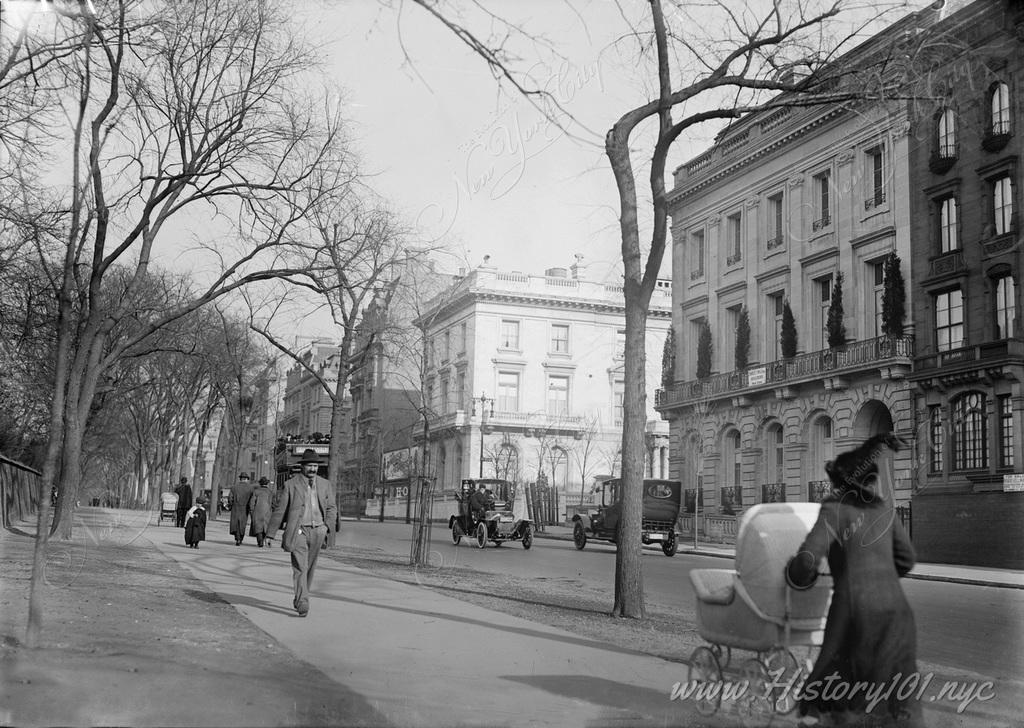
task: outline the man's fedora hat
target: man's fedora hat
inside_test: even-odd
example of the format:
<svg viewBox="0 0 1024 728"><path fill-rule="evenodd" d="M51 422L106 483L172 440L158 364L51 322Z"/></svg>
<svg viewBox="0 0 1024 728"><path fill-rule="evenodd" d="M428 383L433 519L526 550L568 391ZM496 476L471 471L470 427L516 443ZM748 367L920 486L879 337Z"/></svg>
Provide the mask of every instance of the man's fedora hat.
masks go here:
<svg viewBox="0 0 1024 728"><path fill-rule="evenodd" d="M312 464L320 465L322 461L316 451L311 448L307 448L303 453L299 461L299 465Z"/></svg>

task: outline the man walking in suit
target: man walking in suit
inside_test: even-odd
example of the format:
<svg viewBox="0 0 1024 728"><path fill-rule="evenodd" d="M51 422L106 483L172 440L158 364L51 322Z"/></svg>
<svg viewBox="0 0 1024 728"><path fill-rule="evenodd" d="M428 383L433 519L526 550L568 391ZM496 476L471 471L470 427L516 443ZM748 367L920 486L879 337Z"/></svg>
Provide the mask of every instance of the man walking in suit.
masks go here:
<svg viewBox="0 0 1024 728"><path fill-rule="evenodd" d="M176 509L176 527L184 527L187 513L193 504L193 495L191 487L189 486L187 477L181 477L178 486L175 491L178 497Z"/></svg>
<svg viewBox="0 0 1024 728"><path fill-rule="evenodd" d="M247 472L240 472L239 477L239 482L231 488L231 494L229 498L230 518L229 533L234 536L236 545L240 545L245 537L249 514L249 503L254 487Z"/></svg>
<svg viewBox="0 0 1024 728"><path fill-rule="evenodd" d="M328 523L334 523L336 516L336 506L333 490L327 480L318 476L317 471L320 461L314 450L307 448L300 461L303 474L294 476L285 482L283 492L272 514L267 530L267 542L272 541L283 521L285 525L281 546L291 557L294 587L294 598L293 605L300 617L305 617L309 610L309 593L313 578L316 561L325 541Z"/></svg>

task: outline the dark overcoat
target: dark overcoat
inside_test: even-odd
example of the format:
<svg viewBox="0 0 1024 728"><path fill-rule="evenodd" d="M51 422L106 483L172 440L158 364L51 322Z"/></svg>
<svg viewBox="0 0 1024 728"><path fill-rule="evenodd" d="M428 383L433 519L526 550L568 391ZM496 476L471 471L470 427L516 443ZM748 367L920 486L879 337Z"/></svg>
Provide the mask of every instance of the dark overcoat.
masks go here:
<svg viewBox="0 0 1024 728"><path fill-rule="evenodd" d="M249 501L255 486L250 483L238 482L232 486L231 493L230 534L240 537L245 535L249 512Z"/></svg>
<svg viewBox="0 0 1024 728"><path fill-rule="evenodd" d="M205 540L205 532L207 521L207 513L203 506L199 505L195 505L190 510L185 522L184 531L184 538L186 545L196 544Z"/></svg>
<svg viewBox="0 0 1024 728"><path fill-rule="evenodd" d="M191 486L187 484L181 484L174 490L178 496L177 510L182 511L187 511L193 506L193 495Z"/></svg>
<svg viewBox="0 0 1024 728"><path fill-rule="evenodd" d="M250 536L262 535L267 533L272 510L272 503L273 493L266 484L255 487L250 497L249 504L251 519Z"/></svg>
<svg viewBox="0 0 1024 728"><path fill-rule="evenodd" d="M898 699L900 682L917 674L915 619L899 581L916 563L913 549L891 502L867 485L824 499L816 522L798 553L787 566L787 579L796 589L814 582L820 560L826 558L835 585L819 656L806 682L800 705L801 714L821 712L869 714L876 719L907 713L915 726L921 705ZM863 687L852 699L836 700L840 692L837 680L830 695L825 689L826 681L834 673L850 688L859 682L888 687L895 679L898 687L872 707ZM879 686L875 695L887 692Z"/></svg>

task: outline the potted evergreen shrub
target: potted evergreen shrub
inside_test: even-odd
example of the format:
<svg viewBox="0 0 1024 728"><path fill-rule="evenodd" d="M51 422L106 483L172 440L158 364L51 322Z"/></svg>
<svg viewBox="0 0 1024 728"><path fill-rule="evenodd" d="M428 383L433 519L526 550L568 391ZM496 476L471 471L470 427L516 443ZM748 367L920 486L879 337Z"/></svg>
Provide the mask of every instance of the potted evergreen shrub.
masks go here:
<svg viewBox="0 0 1024 728"><path fill-rule="evenodd" d="M669 327L663 349L662 364L661 385L662 389L667 391L673 386L675 379L675 368L676 354L674 326Z"/></svg>
<svg viewBox="0 0 1024 728"><path fill-rule="evenodd" d="M827 316L827 341L829 349L825 356L825 364L829 369L835 365L835 352L845 346L846 340L846 333L844 321L844 316L842 290L843 274L838 271L833 285L832 294Z"/></svg>
<svg viewBox="0 0 1024 728"><path fill-rule="evenodd" d="M881 342L880 351L881 356L893 356L895 348L895 338L903 335L906 299L905 285L901 270L901 261L898 255L894 252L885 259L884 268L882 314L882 330L884 337Z"/></svg>
<svg viewBox="0 0 1024 728"><path fill-rule="evenodd" d="M750 337L750 331L749 316L745 305L740 312L737 324L736 333L735 358L735 370L745 370L749 363Z"/></svg>

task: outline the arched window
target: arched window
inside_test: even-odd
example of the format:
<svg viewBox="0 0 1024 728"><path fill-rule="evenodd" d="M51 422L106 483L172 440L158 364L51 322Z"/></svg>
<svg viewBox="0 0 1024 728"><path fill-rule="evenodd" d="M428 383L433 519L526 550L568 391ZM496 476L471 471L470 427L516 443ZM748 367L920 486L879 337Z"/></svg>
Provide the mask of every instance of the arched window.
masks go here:
<svg viewBox="0 0 1024 728"><path fill-rule="evenodd" d="M722 476L720 482L721 512L727 515L732 515L736 513L736 509L742 506L742 492L741 488L742 478L741 437L740 432L734 428L724 434L722 452Z"/></svg>
<svg viewBox="0 0 1024 728"><path fill-rule="evenodd" d="M467 476L463 468L463 447L461 443L455 443L455 473L457 480Z"/></svg>
<svg viewBox="0 0 1024 728"><path fill-rule="evenodd" d="M990 127L992 135L1009 134L1011 130L1009 86L1004 82L998 82L992 87L990 101Z"/></svg>
<svg viewBox="0 0 1024 728"><path fill-rule="evenodd" d="M937 157L944 159L952 158L956 157L956 128L955 115L952 109L946 108L940 112L937 121Z"/></svg>
<svg viewBox="0 0 1024 728"><path fill-rule="evenodd" d="M568 457L566 451L560 447L553 447L549 457L549 462L551 470L551 487L564 489L567 484L568 472Z"/></svg>
<svg viewBox="0 0 1024 728"><path fill-rule="evenodd" d="M986 422L987 416L987 404L985 394L978 392L966 392L952 401L952 428L953 470L961 470L985 468L988 464L988 451Z"/></svg>
<svg viewBox="0 0 1024 728"><path fill-rule="evenodd" d="M784 474L784 447L783 429L780 424L775 424L770 427L768 431L769 460L768 465L771 471L775 483L784 483L785 479Z"/></svg>
<svg viewBox="0 0 1024 728"><path fill-rule="evenodd" d="M831 485L825 472L825 464L834 458L833 423L829 416L822 415L813 421L810 431L808 470L809 491L808 496L812 502L819 502L823 497L831 492Z"/></svg>

